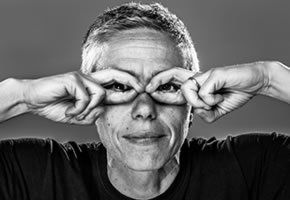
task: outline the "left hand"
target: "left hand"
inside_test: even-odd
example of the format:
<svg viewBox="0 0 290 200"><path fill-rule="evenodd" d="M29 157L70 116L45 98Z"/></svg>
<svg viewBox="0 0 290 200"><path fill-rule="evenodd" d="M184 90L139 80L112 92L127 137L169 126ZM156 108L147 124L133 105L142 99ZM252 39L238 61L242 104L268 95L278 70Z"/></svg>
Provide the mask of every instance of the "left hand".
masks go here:
<svg viewBox="0 0 290 200"><path fill-rule="evenodd" d="M153 77L149 88L145 88L147 92L152 92L162 84L168 82L174 78L181 81L184 80L181 89L183 95L188 103L193 106L194 112L200 116L204 120L208 122L212 122L226 114L240 107L249 101L255 95L263 92L268 83L267 66L270 62L258 62L256 63L244 64L225 67L215 68L203 73L196 74L194 77L198 84L198 86L194 80L187 80L191 71L181 68L175 68L162 72L154 77Z"/></svg>

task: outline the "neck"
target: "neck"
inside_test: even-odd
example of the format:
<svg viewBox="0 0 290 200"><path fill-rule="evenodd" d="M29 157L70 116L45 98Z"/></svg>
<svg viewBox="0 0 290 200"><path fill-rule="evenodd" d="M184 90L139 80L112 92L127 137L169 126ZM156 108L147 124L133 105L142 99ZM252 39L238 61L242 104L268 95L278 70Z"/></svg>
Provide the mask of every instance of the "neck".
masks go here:
<svg viewBox="0 0 290 200"><path fill-rule="evenodd" d="M146 199L153 198L161 194L166 191L173 182L177 175L179 171L179 153L161 168L157 170L139 171L133 170L124 165L117 161L111 158L107 154L108 162L108 171L107 169L109 179L113 186L120 192L126 196L136 199Z"/></svg>

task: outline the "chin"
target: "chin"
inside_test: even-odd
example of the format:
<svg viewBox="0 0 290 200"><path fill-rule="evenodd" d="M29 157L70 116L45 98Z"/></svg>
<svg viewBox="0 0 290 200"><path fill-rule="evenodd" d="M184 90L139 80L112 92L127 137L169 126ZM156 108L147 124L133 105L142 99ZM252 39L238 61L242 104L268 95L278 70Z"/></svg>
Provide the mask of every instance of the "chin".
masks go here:
<svg viewBox="0 0 290 200"><path fill-rule="evenodd" d="M127 156L123 161L126 166L132 170L137 171L148 171L157 170L161 168L166 164L167 160L164 156L165 155L160 156L144 155L140 156L132 156L134 157Z"/></svg>

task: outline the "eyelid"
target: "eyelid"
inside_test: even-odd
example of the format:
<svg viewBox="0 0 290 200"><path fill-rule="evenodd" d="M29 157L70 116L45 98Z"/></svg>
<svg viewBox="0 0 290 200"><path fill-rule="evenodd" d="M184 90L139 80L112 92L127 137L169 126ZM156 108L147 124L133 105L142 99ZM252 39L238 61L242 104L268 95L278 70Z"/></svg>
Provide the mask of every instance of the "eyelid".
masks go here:
<svg viewBox="0 0 290 200"><path fill-rule="evenodd" d="M173 83L177 85L182 85L182 82L174 78L167 83Z"/></svg>
<svg viewBox="0 0 290 200"><path fill-rule="evenodd" d="M169 93L167 92L172 92L172 88L171 88L168 90L160 88L161 87L168 84L169 85L171 86L169 87L173 87L174 92L176 92L180 91L181 86L180 84L176 84L172 82L169 82L158 86L156 90L156 92L164 92Z"/></svg>
<svg viewBox="0 0 290 200"><path fill-rule="evenodd" d="M174 80L172 81L170 81L166 83L159 85L160 86L166 85L167 84L171 84L176 86L181 87L182 84L181 83Z"/></svg>
<svg viewBox="0 0 290 200"><path fill-rule="evenodd" d="M130 86L119 82L112 80L114 81L111 81L108 83L102 85L105 89L112 90L114 90L109 87L113 87L114 83L115 84L123 85L126 89L120 91L125 92L126 92L134 88Z"/></svg>

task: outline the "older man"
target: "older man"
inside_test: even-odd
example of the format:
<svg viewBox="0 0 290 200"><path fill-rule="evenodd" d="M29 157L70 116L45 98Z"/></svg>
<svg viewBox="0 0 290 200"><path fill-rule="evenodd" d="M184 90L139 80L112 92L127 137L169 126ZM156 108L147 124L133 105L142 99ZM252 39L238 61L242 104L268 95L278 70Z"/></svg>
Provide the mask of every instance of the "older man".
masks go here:
<svg viewBox="0 0 290 200"><path fill-rule="evenodd" d="M81 124L95 124L102 143L77 144L73 142L62 144L50 139L22 139L0 141L0 199L168 199L290 199L290 144L289 137L278 134L247 134L222 140L186 139L193 113L198 113L206 122L211 122L244 104L254 96L260 94L270 96L290 104L290 69L278 62L261 62L213 69L204 73L199 73L198 60L188 32L180 20L159 4L145 5L130 3L109 10L97 17L87 33L83 45L81 72L75 72L32 80L8 79L0 83L0 120L4 121L26 112L32 112L58 122Z"/></svg>

